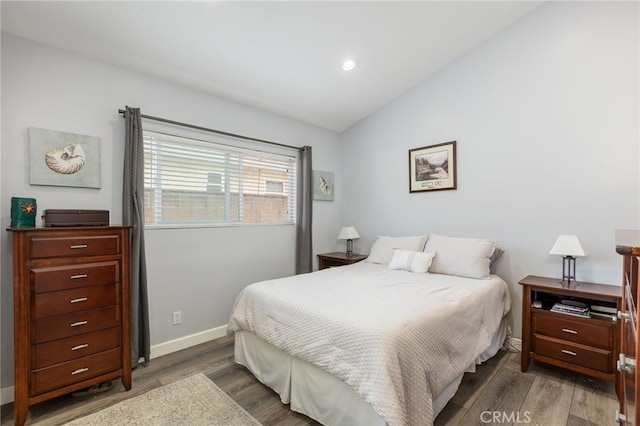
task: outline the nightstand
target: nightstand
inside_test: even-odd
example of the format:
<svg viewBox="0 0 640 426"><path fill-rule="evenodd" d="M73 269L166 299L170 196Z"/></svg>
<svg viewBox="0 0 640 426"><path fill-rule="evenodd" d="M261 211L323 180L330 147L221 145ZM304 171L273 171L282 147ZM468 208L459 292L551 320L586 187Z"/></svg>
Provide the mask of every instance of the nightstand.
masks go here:
<svg viewBox="0 0 640 426"><path fill-rule="evenodd" d="M331 253L318 254L318 264L320 270L325 269L330 267L341 266L352 264L364 260L369 256L354 253L350 254L343 252L333 252Z"/></svg>
<svg viewBox="0 0 640 426"><path fill-rule="evenodd" d="M619 286L597 284L580 282L569 286L558 279L535 276L527 276L519 282L523 287L521 371L526 372L532 359L617 383L615 389L619 390L619 374L616 369L616 358L618 351L618 340L617 311L620 307L622 291ZM612 314L586 317L551 311L552 306L562 300L567 300L584 303L588 306L607 306ZM538 307L534 308L533 301Z"/></svg>

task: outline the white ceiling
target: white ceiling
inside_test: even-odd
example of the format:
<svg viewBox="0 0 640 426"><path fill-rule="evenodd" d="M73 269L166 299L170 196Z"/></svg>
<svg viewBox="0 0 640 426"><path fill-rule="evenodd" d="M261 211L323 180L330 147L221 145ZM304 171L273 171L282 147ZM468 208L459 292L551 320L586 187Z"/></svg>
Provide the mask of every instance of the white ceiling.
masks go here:
<svg viewBox="0 0 640 426"><path fill-rule="evenodd" d="M138 2L120 1L98 2L76 1L3 1L1 5L2 31L75 52L126 68L244 104L340 132L348 128L380 107L537 7L542 2L505 1L489 2L437 1L406 2L392 1L318 2L242 1ZM349 73L341 69L342 61L350 55L359 58L359 66Z"/></svg>

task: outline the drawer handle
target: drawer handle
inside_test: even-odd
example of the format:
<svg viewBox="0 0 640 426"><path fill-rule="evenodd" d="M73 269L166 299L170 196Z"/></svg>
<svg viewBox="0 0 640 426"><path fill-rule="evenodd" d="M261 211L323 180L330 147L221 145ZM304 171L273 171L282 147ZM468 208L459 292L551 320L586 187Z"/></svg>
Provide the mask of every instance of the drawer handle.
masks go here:
<svg viewBox="0 0 640 426"><path fill-rule="evenodd" d="M627 417L618 410L616 410L616 412L615 419L616 423L626 423L627 421Z"/></svg>
<svg viewBox="0 0 640 426"><path fill-rule="evenodd" d="M71 348L71 351L74 351L86 348L90 345L87 344L82 344L75 346Z"/></svg>
<svg viewBox="0 0 640 426"><path fill-rule="evenodd" d="M577 354L577 353L567 350L563 350L565 349L561 350L562 353L574 356L578 355Z"/></svg>
<svg viewBox="0 0 640 426"><path fill-rule="evenodd" d="M82 326L88 324L88 321L84 320L86 321L81 321L73 323L69 326L73 327Z"/></svg>
<svg viewBox="0 0 640 426"><path fill-rule="evenodd" d="M566 333L575 334L577 335L578 333L577 331L570 329L563 328L562 331Z"/></svg>
<svg viewBox="0 0 640 426"><path fill-rule="evenodd" d="M71 279L81 279L86 278L89 276L86 274L79 274L75 275L71 275L70 278Z"/></svg>
<svg viewBox="0 0 640 426"><path fill-rule="evenodd" d="M636 363L635 359L627 357L623 353L619 353L619 358L616 364L618 372L632 372L634 371L636 367Z"/></svg>
<svg viewBox="0 0 640 426"><path fill-rule="evenodd" d="M86 244L80 244L76 245L72 245L71 244L70 249L83 249L88 247L88 245Z"/></svg>
<svg viewBox="0 0 640 426"><path fill-rule="evenodd" d="M71 373L71 375L74 375L86 372L90 369L88 368L84 367L86 368L81 368L76 370Z"/></svg>
<svg viewBox="0 0 640 426"><path fill-rule="evenodd" d="M89 299L86 297L83 297L79 298L73 299L69 302L72 303L78 303L87 301Z"/></svg>

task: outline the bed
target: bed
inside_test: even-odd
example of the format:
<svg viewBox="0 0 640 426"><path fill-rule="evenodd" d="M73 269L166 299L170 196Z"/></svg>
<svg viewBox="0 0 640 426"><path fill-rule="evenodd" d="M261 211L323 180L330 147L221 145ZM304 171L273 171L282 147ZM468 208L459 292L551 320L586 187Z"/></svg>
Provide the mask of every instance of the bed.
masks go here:
<svg viewBox="0 0 640 426"><path fill-rule="evenodd" d="M366 262L253 284L244 288L236 300L228 326L229 333L235 333L235 361L246 367L263 383L276 391L283 402L323 424L412 425L432 424L435 417L455 393L465 372L475 371L475 366L494 355L502 345L506 334L506 317L511 305L508 288L502 279L489 273L490 258L495 253L495 241L475 240L490 243L474 247L471 272L481 271L480 278L465 276L467 253L447 238L445 245L437 244L440 236L430 235L429 239L403 240L392 237L378 237ZM455 264L454 270L449 270L447 264Z"/></svg>

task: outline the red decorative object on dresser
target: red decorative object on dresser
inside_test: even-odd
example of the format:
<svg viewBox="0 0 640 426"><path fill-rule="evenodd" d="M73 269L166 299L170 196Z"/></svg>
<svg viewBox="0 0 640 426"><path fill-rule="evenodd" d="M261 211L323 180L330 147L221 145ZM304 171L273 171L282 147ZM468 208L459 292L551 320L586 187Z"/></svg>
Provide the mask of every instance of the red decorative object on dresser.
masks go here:
<svg viewBox="0 0 640 426"><path fill-rule="evenodd" d="M16 425L23 425L27 418L29 406L65 394L120 377L126 390L131 389L130 294L130 226L98 226L94 227L26 228L8 228L13 235L14 358L14 420Z"/></svg>

